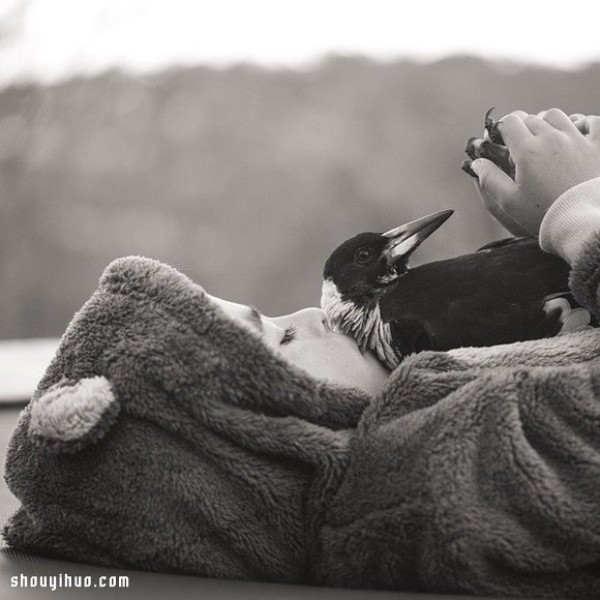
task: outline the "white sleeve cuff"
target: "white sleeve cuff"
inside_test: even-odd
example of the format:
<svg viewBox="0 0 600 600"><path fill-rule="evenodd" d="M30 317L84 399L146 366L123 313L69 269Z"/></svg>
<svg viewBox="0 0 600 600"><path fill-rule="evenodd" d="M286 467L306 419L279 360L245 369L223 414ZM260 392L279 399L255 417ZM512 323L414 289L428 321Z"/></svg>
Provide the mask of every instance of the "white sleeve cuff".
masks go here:
<svg viewBox="0 0 600 600"><path fill-rule="evenodd" d="M561 256L566 261L572 265L581 254L586 244L600 233L600 176L574 186L562 194L551 206L542 220L539 237L540 246L544 251Z"/></svg>

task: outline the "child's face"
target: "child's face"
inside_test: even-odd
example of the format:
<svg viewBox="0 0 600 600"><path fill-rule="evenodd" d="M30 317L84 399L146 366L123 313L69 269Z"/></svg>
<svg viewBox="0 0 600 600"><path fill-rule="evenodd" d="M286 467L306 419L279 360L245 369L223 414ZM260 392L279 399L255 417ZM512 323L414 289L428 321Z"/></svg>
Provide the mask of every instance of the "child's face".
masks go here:
<svg viewBox="0 0 600 600"><path fill-rule="evenodd" d="M374 395L379 391L390 373L369 353L362 354L353 339L343 334L333 332L327 325L324 313L319 308L307 308L289 315L277 317L267 317L250 307L209 296L212 301L229 317L260 336L267 345L291 364L302 369L315 378L346 386L356 387Z"/></svg>

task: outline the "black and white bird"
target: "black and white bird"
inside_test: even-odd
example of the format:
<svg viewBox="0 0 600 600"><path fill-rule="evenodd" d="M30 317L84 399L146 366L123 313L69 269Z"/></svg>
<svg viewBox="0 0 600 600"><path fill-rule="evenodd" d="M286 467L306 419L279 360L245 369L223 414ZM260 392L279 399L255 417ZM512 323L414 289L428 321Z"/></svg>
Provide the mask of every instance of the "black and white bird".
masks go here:
<svg viewBox="0 0 600 600"><path fill-rule="evenodd" d="M321 306L332 328L353 337L362 351L370 350L391 370L408 354L424 350L443 350L467 346L486 346L552 336L560 331L564 305L568 311L571 305L565 300L553 310L548 310L548 299L569 294L568 282L569 266L560 258L543 252L534 238L510 238L489 244L470 254L409 268L408 261L414 250L452 215L453 211L445 210L410 222L385 233L362 233L338 245L325 264Z"/></svg>

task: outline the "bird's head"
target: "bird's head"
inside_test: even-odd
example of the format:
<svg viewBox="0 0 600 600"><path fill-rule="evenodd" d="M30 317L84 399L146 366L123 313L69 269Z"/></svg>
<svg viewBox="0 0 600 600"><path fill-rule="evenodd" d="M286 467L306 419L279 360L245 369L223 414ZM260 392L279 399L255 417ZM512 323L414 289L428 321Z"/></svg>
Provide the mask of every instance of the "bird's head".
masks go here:
<svg viewBox="0 0 600 600"><path fill-rule="evenodd" d="M407 271L409 257L420 244L436 230L453 214L453 210L445 210L415 220L395 228L385 233L361 233L347 240L335 249L326 262L324 267L323 304L334 294L340 302L351 302L355 305L367 305L379 298L396 279Z"/></svg>
<svg viewBox="0 0 600 600"><path fill-rule="evenodd" d="M445 210L410 222L383 233L362 233L344 242L334 250L325 265L321 301L321 307L326 316L331 328L354 337L361 351L372 350L381 361L391 369L398 363L398 357L392 343L389 324L383 322L378 301L388 291L394 289L394 282L408 270L408 259L415 249L453 214L453 210Z"/></svg>

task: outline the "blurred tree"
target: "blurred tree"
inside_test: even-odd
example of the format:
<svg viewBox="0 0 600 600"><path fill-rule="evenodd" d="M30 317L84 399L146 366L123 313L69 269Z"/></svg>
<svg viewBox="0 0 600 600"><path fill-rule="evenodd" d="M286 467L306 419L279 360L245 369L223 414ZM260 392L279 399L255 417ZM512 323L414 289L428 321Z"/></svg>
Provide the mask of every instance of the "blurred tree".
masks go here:
<svg viewBox="0 0 600 600"><path fill-rule="evenodd" d="M219 71L203 67L174 70L141 79L115 72L50 86L17 86L0 91L0 337L58 335L95 286L108 261L125 254L145 254L178 266L213 293L258 306L270 315L318 303L323 261L340 241L362 230L381 231L429 212L451 207L458 212L414 257L419 262L466 252L504 234L480 207L471 180L459 170L466 138L481 132L483 113L494 104L499 115L519 107L530 112L556 105L568 111L598 112L600 64L568 72L457 56L428 65L405 61L378 63L359 57L330 57L313 69L269 71L246 65Z"/></svg>

